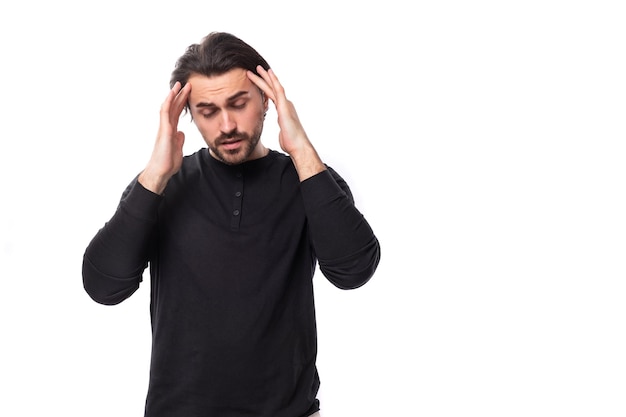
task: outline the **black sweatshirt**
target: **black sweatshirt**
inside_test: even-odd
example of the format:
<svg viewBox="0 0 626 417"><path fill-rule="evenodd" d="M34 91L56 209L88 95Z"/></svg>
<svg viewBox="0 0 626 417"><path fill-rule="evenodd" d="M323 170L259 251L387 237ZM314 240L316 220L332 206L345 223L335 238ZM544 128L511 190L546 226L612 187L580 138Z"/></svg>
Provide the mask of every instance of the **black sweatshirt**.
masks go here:
<svg viewBox="0 0 626 417"><path fill-rule="evenodd" d="M224 164L210 156L206 148L184 158L181 170L171 178L162 197L147 190L134 179L125 191L115 213L88 245L83 259L83 282L85 290L96 301L103 304L118 304L138 290L144 269L150 264L151 290L152 352L149 388L146 403L145 417L245 417L303 417L317 411L319 380L316 367L317 341L312 279L317 261L322 273L336 286L343 289L353 289L365 284L375 272L380 256L379 244L371 228L355 206L347 183L331 168L300 183L290 157L272 150L266 157L233 166Z"/></svg>

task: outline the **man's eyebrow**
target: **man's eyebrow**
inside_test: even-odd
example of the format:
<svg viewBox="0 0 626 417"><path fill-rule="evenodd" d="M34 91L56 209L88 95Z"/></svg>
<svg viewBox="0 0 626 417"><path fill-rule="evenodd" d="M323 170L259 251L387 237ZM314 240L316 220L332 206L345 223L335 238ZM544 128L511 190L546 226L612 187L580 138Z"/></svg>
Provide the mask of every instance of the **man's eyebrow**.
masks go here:
<svg viewBox="0 0 626 417"><path fill-rule="evenodd" d="M227 99L228 102L231 102L237 99L242 96L250 94L248 93L250 92L243 90L245 91L240 91L234 94ZM208 102L200 102L196 104L195 105L196 108L204 108L217 107L214 103Z"/></svg>

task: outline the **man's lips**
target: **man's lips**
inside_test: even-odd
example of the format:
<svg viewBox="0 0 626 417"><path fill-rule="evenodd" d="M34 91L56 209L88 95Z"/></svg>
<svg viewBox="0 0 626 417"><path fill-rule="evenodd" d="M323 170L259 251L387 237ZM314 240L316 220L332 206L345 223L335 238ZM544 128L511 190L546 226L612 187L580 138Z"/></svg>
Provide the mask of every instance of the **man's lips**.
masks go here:
<svg viewBox="0 0 626 417"><path fill-rule="evenodd" d="M242 141L243 140L237 139L233 139L235 140L229 140L221 142L221 146L228 150L230 150L235 149L239 147Z"/></svg>

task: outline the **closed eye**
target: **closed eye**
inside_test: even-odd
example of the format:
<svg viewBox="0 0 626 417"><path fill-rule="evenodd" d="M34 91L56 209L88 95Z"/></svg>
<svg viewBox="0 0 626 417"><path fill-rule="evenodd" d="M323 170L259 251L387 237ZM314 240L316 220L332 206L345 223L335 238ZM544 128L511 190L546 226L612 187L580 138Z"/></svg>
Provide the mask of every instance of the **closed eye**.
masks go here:
<svg viewBox="0 0 626 417"><path fill-rule="evenodd" d="M206 110L205 112L201 112L201 116L205 118L209 118L213 117L216 113L216 111L212 111L208 112Z"/></svg>
<svg viewBox="0 0 626 417"><path fill-rule="evenodd" d="M248 101L246 100L237 100L231 104L231 107L235 109L244 109Z"/></svg>

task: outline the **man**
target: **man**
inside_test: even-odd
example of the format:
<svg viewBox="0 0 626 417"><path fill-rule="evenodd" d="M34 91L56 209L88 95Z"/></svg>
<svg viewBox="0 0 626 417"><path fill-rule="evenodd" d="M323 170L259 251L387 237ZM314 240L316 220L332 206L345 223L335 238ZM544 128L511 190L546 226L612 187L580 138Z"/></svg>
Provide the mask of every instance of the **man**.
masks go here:
<svg viewBox="0 0 626 417"><path fill-rule="evenodd" d="M171 90L161 107L159 130L152 155L144 169L128 186L114 215L88 244L83 261L83 285L88 294L99 303L116 305L134 293L141 283L143 270L150 264L151 289L152 355L145 416L298 417L317 415L319 379L315 363L317 351L312 278L316 267L338 288L351 289L364 285L376 271L381 251L372 229L354 205L352 195L344 180L321 160L302 127L294 107L270 66L252 47L229 33L211 33L199 44L191 45L178 61L171 77ZM177 127L182 111L187 109L209 148L183 157L184 134ZM270 99L276 107L280 131L278 140L284 153L265 148L260 139Z"/></svg>

